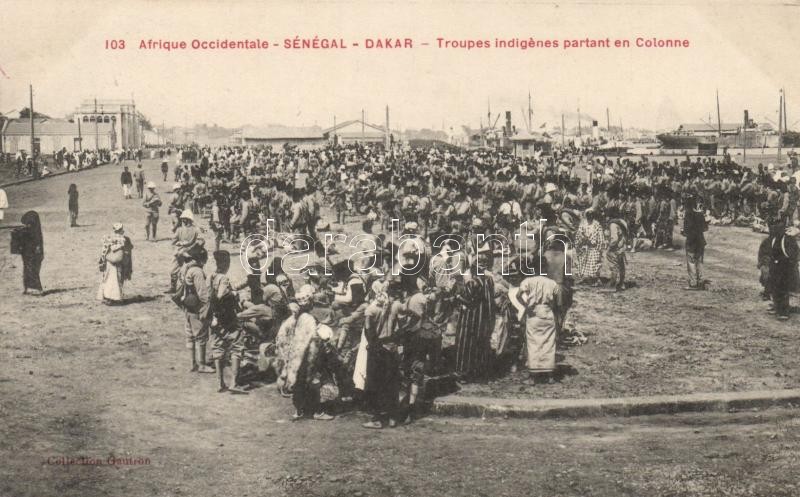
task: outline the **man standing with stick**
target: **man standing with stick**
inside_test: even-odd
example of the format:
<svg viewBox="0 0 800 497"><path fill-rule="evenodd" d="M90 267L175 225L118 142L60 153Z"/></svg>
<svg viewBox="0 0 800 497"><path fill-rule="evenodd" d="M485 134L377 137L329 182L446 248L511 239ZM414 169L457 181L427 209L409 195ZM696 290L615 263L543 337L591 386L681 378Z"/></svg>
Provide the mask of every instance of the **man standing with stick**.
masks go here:
<svg viewBox="0 0 800 497"><path fill-rule="evenodd" d="M139 163L134 173L134 178L136 186L137 194L139 198L143 198L144 193L145 177L144 172L142 168L142 164Z"/></svg>
<svg viewBox="0 0 800 497"><path fill-rule="evenodd" d="M146 211L146 239L151 240L155 242L157 239L157 227L159 216L159 209L162 204L162 202L159 196L155 191L156 186L154 182L151 181L147 183L147 191L144 195L143 205Z"/></svg>

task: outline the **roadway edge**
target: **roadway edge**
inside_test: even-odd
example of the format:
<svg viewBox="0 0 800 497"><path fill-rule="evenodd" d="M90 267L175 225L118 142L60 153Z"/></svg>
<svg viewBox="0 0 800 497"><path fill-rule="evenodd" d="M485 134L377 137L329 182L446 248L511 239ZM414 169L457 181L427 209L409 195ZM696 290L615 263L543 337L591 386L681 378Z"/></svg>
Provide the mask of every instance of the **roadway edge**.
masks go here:
<svg viewBox="0 0 800 497"><path fill-rule="evenodd" d="M543 419L548 418L577 418L607 416L615 416L626 417L631 416L711 411L722 412L747 409L764 409L772 407L800 407L800 389L692 394L638 397L574 399L509 399L450 395L438 398L433 401L430 412L436 415L462 417Z"/></svg>

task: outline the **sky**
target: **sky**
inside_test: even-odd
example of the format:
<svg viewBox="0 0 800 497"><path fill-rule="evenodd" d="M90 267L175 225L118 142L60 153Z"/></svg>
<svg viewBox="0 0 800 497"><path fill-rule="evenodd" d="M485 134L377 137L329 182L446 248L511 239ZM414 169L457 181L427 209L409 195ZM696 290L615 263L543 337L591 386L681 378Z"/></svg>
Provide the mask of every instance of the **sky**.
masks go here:
<svg viewBox="0 0 800 497"><path fill-rule="evenodd" d="M431 2L371 1L290 2L158 1L127 0L123 2L5 0L0 27L0 113L27 107L29 83L34 87L34 109L59 118L73 111L84 98L135 98L138 107L155 125L180 126L204 123L230 127L271 124L332 126L335 115L338 122L359 118L364 108L368 121L382 125L388 104L392 127L446 129L466 124L475 127L487 121L487 104L495 120L498 112L511 111L514 124L521 128L531 90L535 127L558 125L562 113L567 115L567 126L574 126L579 105L584 120L593 115L604 126L608 107L612 124L666 130L684 122L716 121L715 91L719 91L722 122L740 122L745 108L755 120L776 122L780 87L786 89L789 127L800 129L799 2L710 2L698 7L695 3L618 1L614 2L439 1ZM555 39L607 38L634 40L638 37L689 39L689 49L438 49L436 40L486 40L518 38ZM140 40L210 40L260 38L282 45L262 51L146 51L138 49ZM283 39L315 36L362 43L344 50L285 50ZM416 47L410 50L363 49L365 38L412 38ZM105 50L105 40L125 39L126 50Z"/></svg>

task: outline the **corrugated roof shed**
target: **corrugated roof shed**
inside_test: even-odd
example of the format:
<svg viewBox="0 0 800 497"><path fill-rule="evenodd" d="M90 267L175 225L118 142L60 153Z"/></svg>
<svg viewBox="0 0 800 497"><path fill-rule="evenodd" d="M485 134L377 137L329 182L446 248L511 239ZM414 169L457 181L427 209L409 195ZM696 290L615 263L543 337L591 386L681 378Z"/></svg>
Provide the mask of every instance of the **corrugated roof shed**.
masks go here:
<svg viewBox="0 0 800 497"><path fill-rule="evenodd" d="M247 127L242 130L241 138L248 139L273 139L277 140L284 139L323 139L323 130L318 127L296 127L270 126L265 128L253 127Z"/></svg>
<svg viewBox="0 0 800 497"><path fill-rule="evenodd" d="M34 132L38 135L47 135L78 136L79 132L78 124L60 119L34 118ZM26 136L30 134L30 123L29 119L13 119L8 121L2 133L7 136ZM101 134L106 134L112 131L112 123L97 123L97 132ZM95 123L90 123L87 125L82 125L81 131L83 135L95 133Z"/></svg>

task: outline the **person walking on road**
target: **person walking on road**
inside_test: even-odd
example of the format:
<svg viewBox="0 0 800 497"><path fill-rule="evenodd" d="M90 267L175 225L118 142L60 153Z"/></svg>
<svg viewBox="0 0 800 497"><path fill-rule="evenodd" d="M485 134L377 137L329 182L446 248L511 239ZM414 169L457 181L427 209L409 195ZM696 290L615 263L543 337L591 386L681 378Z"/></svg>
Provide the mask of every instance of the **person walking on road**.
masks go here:
<svg viewBox="0 0 800 497"><path fill-rule="evenodd" d="M162 204L162 202L158 194L155 190L156 186L154 182L151 181L146 184L147 192L144 196L143 205L146 211L146 239L148 240L157 241L157 227L159 216L159 209Z"/></svg>
<svg viewBox="0 0 800 497"><path fill-rule="evenodd" d="M97 299L108 305L119 304L123 302L123 290L124 282L130 280L132 275L132 255L133 245L129 237L125 235L122 223L115 223L112 228L114 234L104 237L103 246L99 263L99 268L103 275L97 295Z"/></svg>
<svg viewBox="0 0 800 497"><path fill-rule="evenodd" d="M132 198L131 193L131 188L133 184L133 180L132 175L129 170L128 166L124 166L124 170L121 174L120 179L123 191L124 198L128 199Z"/></svg>
<svg viewBox="0 0 800 497"><path fill-rule="evenodd" d="M136 186L137 194L140 199L143 198L144 192L145 179L145 175L141 163L139 163L134 173L134 177Z"/></svg>
<svg viewBox="0 0 800 497"><path fill-rule="evenodd" d="M23 294L41 295L43 290L40 278L40 273L44 255L42 230L39 216L36 211L28 211L21 218L22 227L17 228L12 232L11 253L21 255L23 263Z"/></svg>
<svg viewBox="0 0 800 497"><path fill-rule="evenodd" d="M78 227L77 220L79 208L79 195L76 184L70 184L68 191L68 205L69 213L70 227Z"/></svg>

